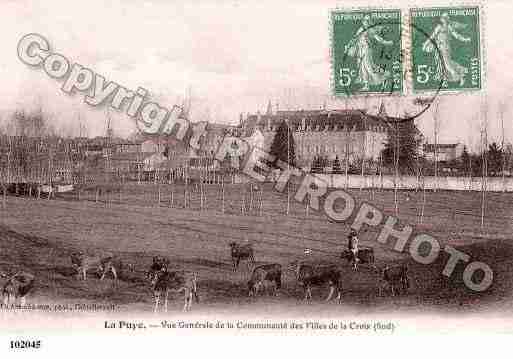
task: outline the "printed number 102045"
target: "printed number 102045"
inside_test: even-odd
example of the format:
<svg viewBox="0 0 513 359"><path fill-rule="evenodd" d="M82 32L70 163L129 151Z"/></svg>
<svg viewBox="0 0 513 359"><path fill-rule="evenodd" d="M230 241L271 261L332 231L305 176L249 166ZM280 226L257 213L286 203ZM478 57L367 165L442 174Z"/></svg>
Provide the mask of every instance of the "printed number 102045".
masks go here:
<svg viewBox="0 0 513 359"><path fill-rule="evenodd" d="M41 341L39 340L11 340L10 343L10 349L39 349L41 346Z"/></svg>

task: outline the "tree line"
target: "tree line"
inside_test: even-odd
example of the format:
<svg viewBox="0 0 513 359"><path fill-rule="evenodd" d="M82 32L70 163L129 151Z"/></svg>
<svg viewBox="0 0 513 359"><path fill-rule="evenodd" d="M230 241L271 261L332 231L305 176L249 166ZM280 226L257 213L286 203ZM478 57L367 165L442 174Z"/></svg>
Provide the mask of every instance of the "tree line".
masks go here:
<svg viewBox="0 0 513 359"><path fill-rule="evenodd" d="M413 121L404 121L390 124L383 150L382 150L378 159L346 158L341 158L337 156L333 159L329 159L326 155L321 154L314 156L310 168L312 173L327 173L327 168L331 168L330 173L342 173L357 174L392 174L421 176L426 175L482 176L484 172L488 176L494 176L511 175L511 169L513 165L513 148L511 144L502 146L496 142L491 143L483 152L471 153L465 145L462 152L458 157L446 161L438 158L436 171L434 166L435 159L428 159L422 148L423 140ZM274 164L275 168L278 159L291 165L295 165L295 144L292 131L288 128L287 122L283 121L278 128L272 143L270 153L274 155L277 159Z"/></svg>

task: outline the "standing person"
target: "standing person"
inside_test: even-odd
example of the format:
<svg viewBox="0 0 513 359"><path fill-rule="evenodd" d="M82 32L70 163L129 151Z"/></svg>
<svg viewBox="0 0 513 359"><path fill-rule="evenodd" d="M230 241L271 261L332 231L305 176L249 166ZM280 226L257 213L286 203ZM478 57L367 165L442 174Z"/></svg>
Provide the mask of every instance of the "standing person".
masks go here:
<svg viewBox="0 0 513 359"><path fill-rule="evenodd" d="M352 254L353 268L356 272L357 269L357 265L359 261L358 254L358 237L356 231L352 228L348 236L348 248Z"/></svg>

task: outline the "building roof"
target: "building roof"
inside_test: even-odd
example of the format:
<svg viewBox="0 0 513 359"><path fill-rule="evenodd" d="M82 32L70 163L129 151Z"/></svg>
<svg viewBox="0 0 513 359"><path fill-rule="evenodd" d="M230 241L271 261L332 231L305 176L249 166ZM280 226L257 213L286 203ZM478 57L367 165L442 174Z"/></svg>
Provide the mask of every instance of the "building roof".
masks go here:
<svg viewBox="0 0 513 359"><path fill-rule="evenodd" d="M279 111L274 115L262 115L258 114L254 115L249 115L243 124L245 135L248 136L253 132L253 128L257 127L261 130L265 130L268 124L274 128L278 126L283 121L287 121L292 130L296 130L303 124L310 128L320 130L337 130L342 131L346 130L359 131L367 130L372 127L380 126L385 130L388 126L377 116L368 114L364 111L358 110L337 110L333 111L321 110L301 110L299 111Z"/></svg>
<svg viewBox="0 0 513 359"><path fill-rule="evenodd" d="M438 143L440 144L436 144L436 147L438 150L443 149L453 149L460 145L459 143L446 144L442 144ZM423 146L424 151L429 152L433 152L435 151L435 144L424 144L424 148Z"/></svg>
<svg viewBox="0 0 513 359"><path fill-rule="evenodd" d="M109 160L114 161L142 161L146 158L151 156L151 155L155 153L148 153L128 152L116 152L109 156Z"/></svg>

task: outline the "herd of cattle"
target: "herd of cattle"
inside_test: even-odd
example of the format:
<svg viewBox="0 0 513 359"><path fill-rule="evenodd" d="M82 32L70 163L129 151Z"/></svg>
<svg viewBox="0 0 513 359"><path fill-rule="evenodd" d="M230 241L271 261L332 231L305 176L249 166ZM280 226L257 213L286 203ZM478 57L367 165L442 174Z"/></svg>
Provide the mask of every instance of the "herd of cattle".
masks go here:
<svg viewBox="0 0 513 359"><path fill-rule="evenodd" d="M297 281L304 289L304 300L312 300L312 287L317 285L320 286L328 285L329 291L326 301L330 301L336 291L339 303L340 303L342 290L342 271L336 264L326 265L317 265L309 264L298 261L294 261L288 265L288 269L294 272ZM378 274L378 286L379 296L383 295L385 289L388 287L393 295L398 294L402 292L406 293L409 287L408 270L406 265L402 264L390 266L388 265L381 269L376 266L373 248L367 247L363 247L358 252L354 268L358 270L358 263L367 264ZM266 282L273 284L276 291L281 290L282 276L282 265L277 263L259 265L253 269L252 276L248 282L249 296L257 295L261 289L265 287ZM242 259L246 259L254 265L254 253L253 246L249 244L242 245L238 243L230 243L232 259L234 270L237 270L239 264ZM353 256L350 250L344 250L341 254L341 258L347 260L348 262L353 261Z"/></svg>
<svg viewBox="0 0 513 359"><path fill-rule="evenodd" d="M155 300L154 311L158 310L159 305L162 300L166 312L169 293L184 293L184 311L190 310L193 300L199 303L197 274L189 271L175 271L170 269L170 262L166 257L155 256L150 267L145 273L146 280L152 291ZM233 242L229 246L234 272L238 269L240 262L246 259L248 266L254 267L251 276L247 283L249 296L256 296L266 288L273 288L274 294L278 295L282 285L282 264L272 263L255 266L255 258L253 245ZM340 304L342 296L342 271L338 265L316 265L294 260L287 269L292 271L298 284L304 288L304 301L312 300L312 286L329 286L329 291L326 301L330 301L335 293ZM378 280L377 287L379 295L383 295L384 290L388 288L392 295L407 291L409 287L408 271L406 265L388 265L380 269L374 264L374 252L372 248L364 247L359 250L357 262L363 264L368 264L370 269L376 273ZM92 256L81 253L73 253L71 257L71 262L77 274L77 278L87 281L87 272L91 270L97 270L101 280L110 272L116 282L118 278L118 271L115 267L121 265L111 256ZM11 275L0 275L5 280L2 290L3 302L7 305L20 298L21 306L25 304L26 297L31 291L34 286L35 278L33 274L21 271ZM341 259L353 260L353 256L345 250L341 255ZM128 265L128 270L134 272L134 265Z"/></svg>

